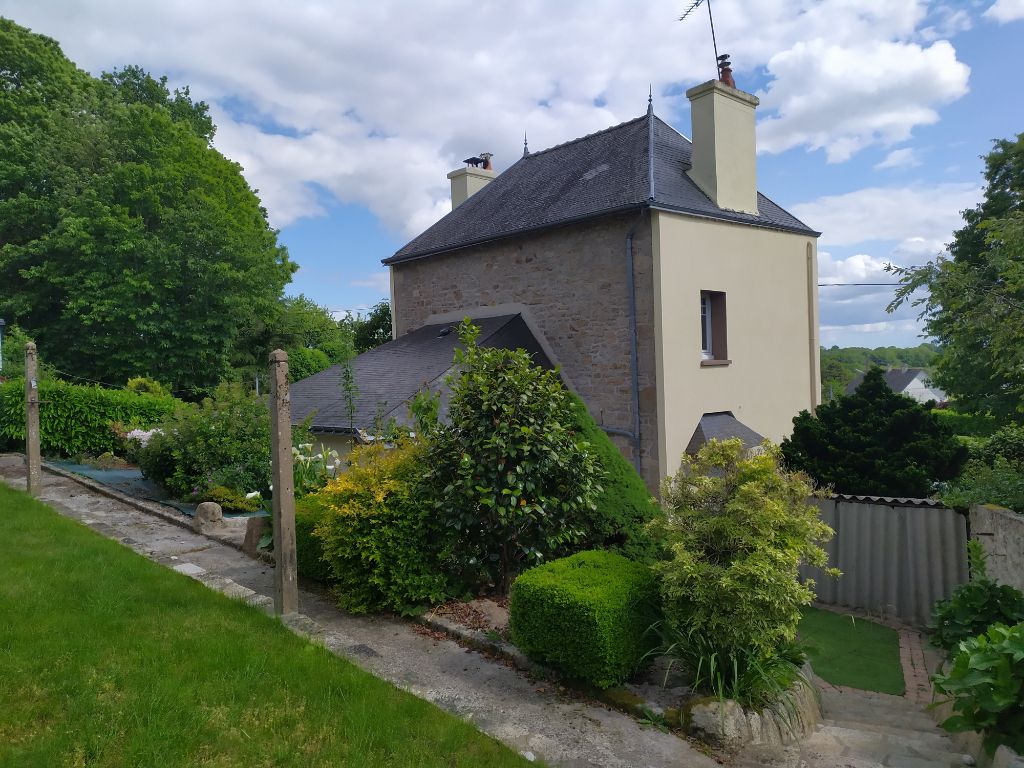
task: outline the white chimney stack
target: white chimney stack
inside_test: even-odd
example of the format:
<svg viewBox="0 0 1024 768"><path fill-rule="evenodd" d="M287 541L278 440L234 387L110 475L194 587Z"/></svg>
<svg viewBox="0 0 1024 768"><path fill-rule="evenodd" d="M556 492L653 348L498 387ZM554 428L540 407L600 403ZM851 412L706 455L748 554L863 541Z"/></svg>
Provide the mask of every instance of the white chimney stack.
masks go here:
<svg viewBox="0 0 1024 768"><path fill-rule="evenodd" d="M465 159L466 167L450 172L447 176L451 183L451 201L453 210L492 181L496 176L490 161L492 154L484 152L478 157Z"/></svg>
<svg viewBox="0 0 1024 768"><path fill-rule="evenodd" d="M710 198L720 208L757 215L755 110L760 102L756 97L717 80L712 80L687 90L686 95L691 103L692 131L692 166L689 172L690 177Z"/></svg>

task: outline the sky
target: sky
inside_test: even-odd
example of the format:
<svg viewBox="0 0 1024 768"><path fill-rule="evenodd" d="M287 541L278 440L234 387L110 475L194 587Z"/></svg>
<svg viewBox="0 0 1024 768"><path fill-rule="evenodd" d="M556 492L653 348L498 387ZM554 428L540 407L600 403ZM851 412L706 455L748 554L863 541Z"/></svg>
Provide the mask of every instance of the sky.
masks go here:
<svg viewBox="0 0 1024 768"><path fill-rule="evenodd" d="M521 156L524 134L534 151L634 118L645 111L650 88L656 113L689 137L690 117L685 89L714 77L714 55L705 5L682 22L677 19L692 0L518 0L394 0L317 2L266 0L0 0L0 15L57 40L68 57L93 74L135 63L208 103L217 126L215 147L240 164L299 268L287 292L306 295L332 311L361 310L388 296L385 258L450 210L448 172L462 166L462 159L489 150L499 172ZM993 141L1024 131L1018 51L1024 36L1024 0L712 0L718 50L731 54L737 86L758 96L758 185L760 190L818 231L821 283L890 283L884 264L917 265L938 256L961 221L960 211L981 201L983 157ZM826 346L910 346L922 342L916 309L885 313L892 287L821 286L821 342Z"/></svg>

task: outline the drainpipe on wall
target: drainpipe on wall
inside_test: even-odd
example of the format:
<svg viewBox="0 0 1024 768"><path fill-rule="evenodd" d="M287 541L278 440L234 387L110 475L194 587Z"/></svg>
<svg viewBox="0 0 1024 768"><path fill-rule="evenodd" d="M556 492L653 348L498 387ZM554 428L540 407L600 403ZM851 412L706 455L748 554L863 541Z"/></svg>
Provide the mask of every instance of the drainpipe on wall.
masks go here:
<svg viewBox="0 0 1024 768"><path fill-rule="evenodd" d="M628 278L627 283L629 303L629 318L631 349L631 360L633 429L631 437L634 445L634 464L637 471L642 477L641 446L641 432L638 373L638 339L635 289L633 243L636 227L648 209L642 208L626 234L626 258Z"/></svg>

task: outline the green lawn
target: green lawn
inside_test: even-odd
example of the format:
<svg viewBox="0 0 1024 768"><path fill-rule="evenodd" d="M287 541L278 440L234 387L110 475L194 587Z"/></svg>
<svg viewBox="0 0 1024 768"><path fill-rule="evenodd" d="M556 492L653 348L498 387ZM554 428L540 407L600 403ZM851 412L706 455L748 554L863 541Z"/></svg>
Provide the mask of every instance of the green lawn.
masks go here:
<svg viewBox="0 0 1024 768"><path fill-rule="evenodd" d="M830 683L865 690L900 695L904 693L905 687L900 660L898 633L894 630L868 620L807 607L799 627L800 638L805 644L815 673Z"/></svg>
<svg viewBox="0 0 1024 768"><path fill-rule="evenodd" d="M260 611L211 591L189 578L174 574L0 483L0 766L124 766L304 766L523 766L527 761L467 724L369 674L292 633Z"/></svg>

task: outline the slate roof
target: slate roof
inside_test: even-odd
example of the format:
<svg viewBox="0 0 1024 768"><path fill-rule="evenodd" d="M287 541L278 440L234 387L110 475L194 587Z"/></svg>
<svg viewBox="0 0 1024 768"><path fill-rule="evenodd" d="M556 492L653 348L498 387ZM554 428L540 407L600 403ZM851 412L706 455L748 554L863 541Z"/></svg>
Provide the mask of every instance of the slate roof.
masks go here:
<svg viewBox="0 0 1024 768"><path fill-rule="evenodd" d="M925 368L909 368L891 369L884 372L883 376L890 389L897 393L903 393L912 382L922 373L927 373ZM863 381L865 373L859 372L847 386L845 394L853 394L857 386ZM933 391L940 392L933 387Z"/></svg>
<svg viewBox="0 0 1024 768"><path fill-rule="evenodd" d="M646 115L621 124L521 158L474 195L383 262L391 264L585 219L647 206L692 215L812 235L819 234L758 192L759 216L720 209L703 193L686 172L691 166L691 142L650 111Z"/></svg>
<svg viewBox="0 0 1024 768"><path fill-rule="evenodd" d="M336 432L351 432L355 429L372 427L380 408L384 419L393 418L400 424L408 424L407 411L409 399L425 386L442 393L442 419L447 410L447 388L443 382L452 367L454 351L459 344L456 324L444 323L424 326L358 356L350 362L358 391L352 420L347 412L342 389L342 366L338 365L292 384L290 390L293 423L301 423L311 412L313 430ZM478 344L482 347L523 348L532 355L535 363L549 369L554 367L520 314L511 314L497 317L474 319L473 323L481 329Z"/></svg>
<svg viewBox="0 0 1024 768"><path fill-rule="evenodd" d="M716 412L714 413L705 413L700 420L686 448L686 453L693 454L697 453L703 445L713 439L721 441L734 438L739 438L747 450L761 445L765 438L737 420L731 412Z"/></svg>

